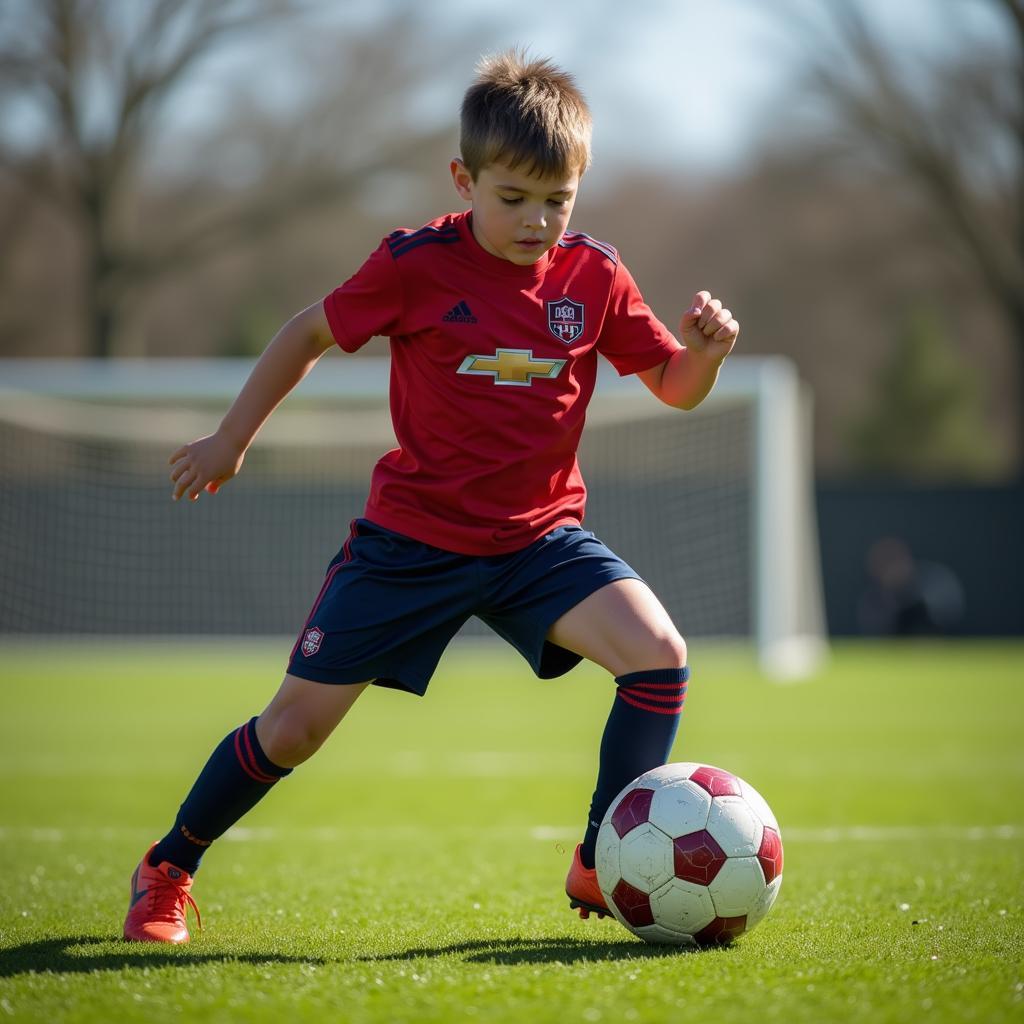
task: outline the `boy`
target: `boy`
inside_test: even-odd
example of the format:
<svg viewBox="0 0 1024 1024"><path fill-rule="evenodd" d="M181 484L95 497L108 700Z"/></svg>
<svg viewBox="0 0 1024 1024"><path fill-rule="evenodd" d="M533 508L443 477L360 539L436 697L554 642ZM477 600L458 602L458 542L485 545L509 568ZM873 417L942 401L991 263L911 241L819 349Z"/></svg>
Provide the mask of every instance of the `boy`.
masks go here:
<svg viewBox="0 0 1024 1024"><path fill-rule="evenodd" d="M607 914L592 860L597 830L606 808L624 784L668 758L687 689L686 645L662 606L636 572L581 526L586 495L575 456L600 352L623 374L635 372L662 402L690 410L709 393L740 329L729 311L700 291L681 320L684 346L653 316L612 246L567 229L581 176L590 163L591 115L572 78L548 62L510 53L483 60L461 107L461 157L450 164L454 187L471 210L389 235L349 281L289 321L268 346L216 433L182 446L171 457L174 500L214 493L240 470L246 449L267 417L333 343L352 353L377 334L392 338L391 409L399 447L382 456L374 471L364 517L354 521L295 644L284 682L266 709L220 742L185 799L170 832L149 850L134 873L124 935L133 940L185 942L192 878L207 847L285 776L317 750L371 682L423 695L444 647L470 615L477 615L521 652L540 678L556 677L586 658L609 670L618 686L601 744L598 777L583 841L576 848L566 883L571 908Z"/></svg>

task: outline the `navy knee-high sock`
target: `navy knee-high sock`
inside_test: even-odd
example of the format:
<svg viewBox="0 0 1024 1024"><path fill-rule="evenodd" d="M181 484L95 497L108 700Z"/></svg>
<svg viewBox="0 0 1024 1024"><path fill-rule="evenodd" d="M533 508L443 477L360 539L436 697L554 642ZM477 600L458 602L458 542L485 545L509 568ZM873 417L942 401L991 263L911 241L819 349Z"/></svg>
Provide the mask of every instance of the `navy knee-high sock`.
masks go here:
<svg viewBox="0 0 1024 1024"><path fill-rule="evenodd" d="M667 762L676 733L685 699L689 670L685 667L632 673L616 678L617 692L601 741L599 772L580 855L584 866L591 868L594 864L594 852L600 823L613 799L627 784L644 772Z"/></svg>
<svg viewBox="0 0 1024 1024"><path fill-rule="evenodd" d="M194 874L206 849L260 800L278 780L293 771L276 765L266 756L256 737L255 717L229 735L217 746L179 809L173 828L155 847L149 857L150 864L155 866L165 860L190 874Z"/></svg>

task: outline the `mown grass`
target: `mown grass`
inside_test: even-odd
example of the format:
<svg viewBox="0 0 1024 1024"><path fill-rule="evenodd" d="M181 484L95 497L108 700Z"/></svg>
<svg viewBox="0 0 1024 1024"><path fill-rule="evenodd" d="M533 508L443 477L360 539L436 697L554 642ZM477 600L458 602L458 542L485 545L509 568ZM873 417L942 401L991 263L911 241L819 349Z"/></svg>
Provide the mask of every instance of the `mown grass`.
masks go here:
<svg viewBox="0 0 1024 1024"><path fill-rule="evenodd" d="M228 647L211 640L162 645L5 646L0 706L0 1020L93 1021L233 1020L244 1021L663 1021L693 1014L713 1021L1000 1021L1024 1017L1024 644L841 645L817 679L795 687L768 684L741 651L691 649L694 680L675 756L728 767L758 786L780 817L786 849L785 879L778 903L763 925L729 949L682 953L643 945L613 922L580 921L570 913L560 889L593 781L596 745L611 697L609 679L585 667L560 681L540 683L503 648L459 647L446 658L426 700L371 690L323 751L286 781L207 856L194 889L206 926L186 948L139 947L118 941L130 872L148 842L163 832L209 750L227 731L263 705L277 684L287 643Z"/></svg>

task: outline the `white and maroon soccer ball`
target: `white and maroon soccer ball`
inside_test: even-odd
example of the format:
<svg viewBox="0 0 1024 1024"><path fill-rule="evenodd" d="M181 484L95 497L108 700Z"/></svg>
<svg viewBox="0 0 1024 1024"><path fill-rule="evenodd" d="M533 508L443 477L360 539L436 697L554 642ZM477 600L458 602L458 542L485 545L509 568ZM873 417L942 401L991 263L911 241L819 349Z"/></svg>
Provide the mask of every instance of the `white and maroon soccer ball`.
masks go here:
<svg viewBox="0 0 1024 1024"><path fill-rule="evenodd" d="M644 940L655 943L711 945L725 944L754 927L767 913L776 899L782 880L783 852L779 825L765 800L749 784L723 769L694 763L675 763L652 769L627 786L612 802L602 822L596 845L597 879L609 908L620 923Z"/></svg>

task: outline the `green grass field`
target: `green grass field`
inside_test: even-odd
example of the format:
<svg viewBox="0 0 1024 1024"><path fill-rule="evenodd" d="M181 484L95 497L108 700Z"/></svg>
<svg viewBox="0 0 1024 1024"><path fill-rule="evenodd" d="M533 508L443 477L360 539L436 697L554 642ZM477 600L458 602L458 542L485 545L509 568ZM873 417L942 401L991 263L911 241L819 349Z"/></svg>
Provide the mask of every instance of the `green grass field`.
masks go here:
<svg viewBox="0 0 1024 1024"><path fill-rule="evenodd" d="M769 799L782 825L787 863L780 898L764 924L730 948L685 953L646 946L611 921L580 921L568 909L561 887L592 787L598 738L611 698L611 682L596 669L580 668L563 680L542 683L502 648L462 647L449 652L426 699L370 690L325 749L284 783L208 854L195 886L205 928L186 948L151 948L118 941L131 871L149 841L161 834L213 744L267 700L278 682L287 643L225 649L212 640L174 645L5 646L0 697L0 1020L77 1021L526 1021L856 1021L891 1022L1024 1020L1024 644L841 645L820 677L806 685L776 686L760 680L745 654L692 645L693 680L675 757L721 765L749 779Z"/></svg>

